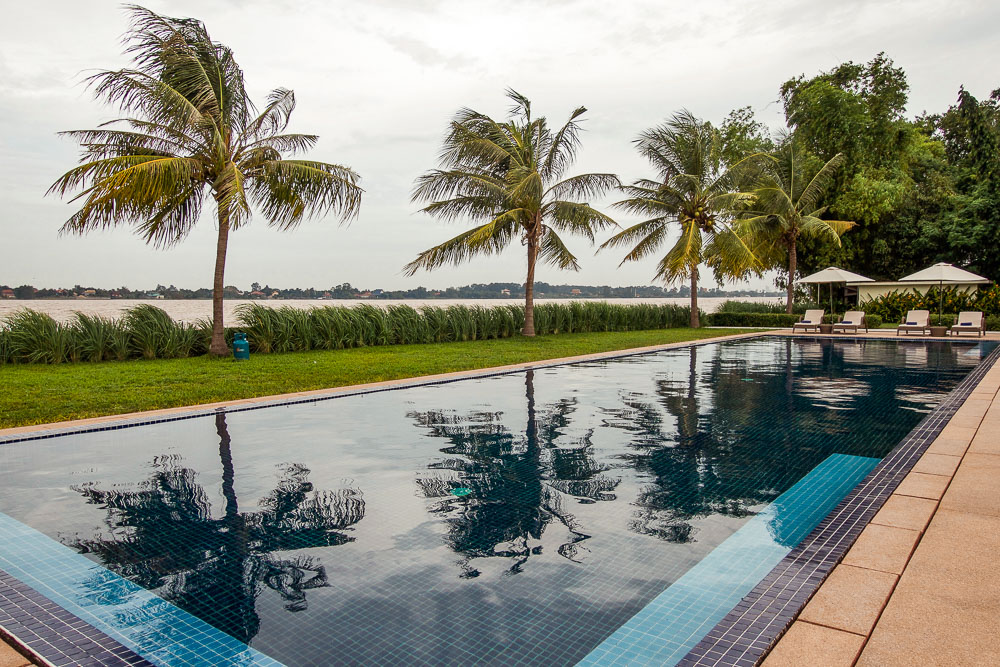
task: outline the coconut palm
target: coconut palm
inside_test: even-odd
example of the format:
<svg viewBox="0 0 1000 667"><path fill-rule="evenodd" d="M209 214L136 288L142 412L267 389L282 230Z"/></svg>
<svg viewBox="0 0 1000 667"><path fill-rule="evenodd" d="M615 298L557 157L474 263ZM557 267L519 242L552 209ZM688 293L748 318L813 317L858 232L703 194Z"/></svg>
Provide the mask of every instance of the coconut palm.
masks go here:
<svg viewBox="0 0 1000 667"><path fill-rule="evenodd" d="M641 179L624 188L629 197L614 205L625 211L651 217L618 233L603 244L601 248L633 246L621 263L640 260L655 252L666 243L672 229L679 224L681 235L658 263L655 277L668 283L689 279L691 288L691 327L699 326L697 293L700 263L707 263L720 278L739 277L759 265L751 250L733 231L728 223L738 208L753 195L742 189L758 168L762 155L754 154L726 168L721 159L722 136L710 125L683 109L662 125L642 132L635 141L638 151L649 160L656 172L656 179Z"/></svg>
<svg viewBox="0 0 1000 667"><path fill-rule="evenodd" d="M514 101L508 122L500 122L469 108L461 109L451 122L440 157L441 169L432 170L419 177L411 201L431 202L421 210L445 221L468 218L477 222L477 226L419 254L417 258L403 268L408 276L422 268L429 270L448 264L459 264L475 256L500 253L518 238L527 249L524 336L534 336L533 294L536 260L540 259L561 269L579 270L578 262L558 234L562 232L578 233L593 241L595 231L617 225L611 218L577 199L598 196L621 185L614 174L594 173L562 178L574 159L579 146L579 120L586 110L583 106L573 111L565 125L553 133L544 117L532 118L530 100L511 89L506 94Z"/></svg>
<svg viewBox="0 0 1000 667"><path fill-rule="evenodd" d="M817 205L832 181L837 170L845 161L844 155L839 153L824 164L810 179L806 178L803 167L806 157L803 149L789 135L762 176L749 210L738 224L740 234L750 239L756 255L766 266L778 266L787 259L788 276L786 310L792 313L794 290L794 281L797 269L797 247L800 238L817 239L840 245L840 236L857 223L849 221L831 220L821 218L828 208Z"/></svg>
<svg viewBox="0 0 1000 667"><path fill-rule="evenodd" d="M213 326L210 352L215 355L227 354L223 325L223 282L229 233L248 222L255 207L272 226L284 231L296 227L303 219L333 212L346 221L358 213L361 193L357 174L345 166L283 157L309 149L319 140L316 135L285 133L295 102L294 92L279 87L270 93L262 110L255 108L244 87L243 73L229 48L212 40L200 21L163 17L141 7L131 6L132 22L126 40L133 59L132 68L100 72L87 79L98 98L120 107L125 117L100 125L98 129L63 132L82 144L81 164L58 179L48 191L63 196L81 189L72 201L82 200L82 207L62 226L62 233L81 233L128 224L149 243L164 247L180 242L198 222L207 193L214 199L218 233L213 289Z"/></svg>

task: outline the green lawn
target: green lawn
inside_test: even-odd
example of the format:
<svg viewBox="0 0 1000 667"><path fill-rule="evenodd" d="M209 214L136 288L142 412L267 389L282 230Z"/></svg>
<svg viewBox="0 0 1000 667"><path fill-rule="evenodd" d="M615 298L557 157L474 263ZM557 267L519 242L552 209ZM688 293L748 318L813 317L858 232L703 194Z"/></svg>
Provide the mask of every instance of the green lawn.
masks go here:
<svg viewBox="0 0 1000 667"><path fill-rule="evenodd" d="M694 340L754 331L750 329L684 329L613 333L572 334L453 343L377 347L251 356L250 361L215 360L204 357L186 359L45 365L0 365L0 428L36 424L326 388L519 363L653 345Z"/></svg>

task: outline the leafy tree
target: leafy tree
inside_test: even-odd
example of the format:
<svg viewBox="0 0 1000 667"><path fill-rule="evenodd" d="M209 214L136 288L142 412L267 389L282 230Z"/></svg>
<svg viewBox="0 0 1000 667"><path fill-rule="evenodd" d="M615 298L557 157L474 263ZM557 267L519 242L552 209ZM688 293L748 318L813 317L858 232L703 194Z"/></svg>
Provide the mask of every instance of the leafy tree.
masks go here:
<svg viewBox="0 0 1000 667"><path fill-rule="evenodd" d="M650 161L656 173L654 179L641 179L623 188L629 198L615 204L624 211L651 217L616 234L603 244L601 248L633 246L621 263L640 260L655 252L664 244L675 225L680 227L680 236L658 263L655 277L669 283L688 278L691 286L691 327L699 327L697 291L700 264L706 262L715 272L717 278L741 276L759 264L751 251L727 224L735 212L752 196L750 192L741 190L756 167L757 155L751 155L726 168L722 161L723 138L719 131L683 109L665 123L643 132L635 142L639 152Z"/></svg>
<svg viewBox="0 0 1000 667"><path fill-rule="evenodd" d="M992 277L1000 276L1000 260L995 249L1000 245L1000 89L994 91L988 100L979 101L963 88L959 92L958 103L941 116L938 122L939 131L943 139L947 155L953 167L956 193L953 199L953 208L945 215L942 230L952 260Z"/></svg>
<svg viewBox="0 0 1000 667"><path fill-rule="evenodd" d="M574 110L566 124L553 133L544 117L532 118L530 100L513 90L506 91L513 104L508 122L500 122L469 108L461 109L452 120L441 154L441 169L431 170L417 179L412 201L430 202L422 211L446 221L467 217L481 224L419 254L417 258L403 268L408 276L421 269L431 270L447 264L459 264L481 254L499 254L518 237L527 250L527 275L525 285L525 336L534 336L533 302L535 267L538 259L562 269L579 270L578 262L559 236L559 232L577 233L593 241L595 231L618 225L611 218L577 199L599 196L621 184L616 176L609 173L584 174L562 179L579 149L579 120L586 110L583 106Z"/></svg>
<svg viewBox="0 0 1000 667"><path fill-rule="evenodd" d="M800 238L820 239L839 246L841 235L856 224L849 221L823 219L827 207L818 205L844 160L843 154L837 154L820 167L810 179L805 175L804 164L808 157L793 136L789 136L762 177L750 208L739 223L740 233L751 239L754 252L765 266L774 266L786 261L788 270L786 311L792 314L794 295L794 281L797 269L797 251Z"/></svg>
<svg viewBox="0 0 1000 667"><path fill-rule="evenodd" d="M128 225L154 246L170 246L183 240L199 220L207 193L213 198L219 227L213 287L213 330L210 354L223 355L228 352L223 335L223 281L229 234L248 222L255 206L273 227L283 230L293 229L305 218L334 212L346 220L358 214L361 194L357 175L347 167L310 160L284 159L289 155L309 149L319 140L315 135L285 133L295 102L294 92L279 87L270 93L262 110L257 111L245 89L243 73L229 48L213 40L200 21L164 17L137 6L131 6L132 24L127 36L133 67L120 70L99 72L88 79L98 98L120 107L128 116L89 130L62 133L82 143L81 164L56 180L49 192L64 196L79 189L83 205L61 228L64 233L84 234L92 230Z"/></svg>
<svg viewBox="0 0 1000 667"><path fill-rule="evenodd" d="M911 121L903 117L909 88L905 74L882 52L867 64L845 63L809 79L801 76L787 82L780 88L787 121L806 150L825 161L842 152L846 163L835 177L828 197L823 202L836 217L857 222L857 226L837 245L806 238L801 243L803 270L815 270L834 263L878 279L894 279L939 260L960 261L950 253L943 225L954 205L954 172L948 162L933 116Z"/></svg>
<svg viewBox="0 0 1000 667"><path fill-rule="evenodd" d="M722 141L722 160L724 164L731 165L738 163L749 155L773 152L775 148L768 126L757 119L751 107L747 106L730 112L719 128Z"/></svg>

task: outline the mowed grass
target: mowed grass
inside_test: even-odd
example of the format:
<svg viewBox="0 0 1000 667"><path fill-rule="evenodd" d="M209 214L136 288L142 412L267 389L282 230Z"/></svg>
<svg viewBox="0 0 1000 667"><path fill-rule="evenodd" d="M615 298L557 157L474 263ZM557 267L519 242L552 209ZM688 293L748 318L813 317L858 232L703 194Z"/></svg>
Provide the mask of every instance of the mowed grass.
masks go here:
<svg viewBox="0 0 1000 667"><path fill-rule="evenodd" d="M0 365L0 428L4 428L280 394L475 369L708 338L753 331L749 329L697 329L681 328L648 331L566 334L497 340L388 346L279 354L255 354L246 362L204 357L177 359L47 365Z"/></svg>

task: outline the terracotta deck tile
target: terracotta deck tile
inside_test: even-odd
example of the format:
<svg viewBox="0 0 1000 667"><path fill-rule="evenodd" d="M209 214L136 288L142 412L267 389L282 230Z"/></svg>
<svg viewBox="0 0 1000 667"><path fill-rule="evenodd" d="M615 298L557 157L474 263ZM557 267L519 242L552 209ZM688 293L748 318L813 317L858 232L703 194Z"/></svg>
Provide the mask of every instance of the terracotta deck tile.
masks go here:
<svg viewBox="0 0 1000 667"><path fill-rule="evenodd" d="M1000 421L998 421L995 427L988 426L984 423L979 432L973 440L969 448L969 453L988 454L1000 455Z"/></svg>
<svg viewBox="0 0 1000 667"><path fill-rule="evenodd" d="M25 657L0 639L0 667L21 667L30 666L31 664Z"/></svg>
<svg viewBox="0 0 1000 667"><path fill-rule="evenodd" d="M959 456L952 456L929 453L925 453L912 469L912 472L949 476L953 475L961 460Z"/></svg>
<svg viewBox="0 0 1000 667"><path fill-rule="evenodd" d="M970 451L964 458L961 465L953 478L947 494L941 501L941 509L1000 517L1000 456L992 454L979 454Z"/></svg>
<svg viewBox="0 0 1000 667"><path fill-rule="evenodd" d="M939 437L927 448L927 453L940 454L954 456L959 456L963 455L969 446L970 442L968 439L960 438L947 438Z"/></svg>
<svg viewBox="0 0 1000 667"><path fill-rule="evenodd" d="M923 531L930 520L937 506L936 500L894 494L890 497L872 520L872 524L891 526L919 531Z"/></svg>
<svg viewBox="0 0 1000 667"><path fill-rule="evenodd" d="M939 500L942 496L949 483L949 478L945 476L927 474L915 472L911 472L900 484L894 493L898 495L909 496Z"/></svg>
<svg viewBox="0 0 1000 667"><path fill-rule="evenodd" d="M943 508L938 511L877 624L858 664L868 666L901 665L993 665L1000 664L1000 579L996 574L996 555L1000 550L1000 518L952 511Z"/></svg>
<svg viewBox="0 0 1000 667"><path fill-rule="evenodd" d="M992 399L986 398L987 399L970 396L963 404L956 413L954 417L961 417L982 418L987 412L993 401Z"/></svg>
<svg viewBox="0 0 1000 667"><path fill-rule="evenodd" d="M800 621L796 621L762 663L763 667L849 667L854 663L865 639L859 635L816 625Z"/></svg>
<svg viewBox="0 0 1000 667"><path fill-rule="evenodd" d="M952 425L950 422L941 432L939 437L953 439L964 439L970 442L975 435L977 430L976 427Z"/></svg>
<svg viewBox="0 0 1000 667"><path fill-rule="evenodd" d="M799 616L800 620L867 636L875 624L898 579L897 575L848 565L838 565Z"/></svg>
<svg viewBox="0 0 1000 667"><path fill-rule="evenodd" d="M882 525L869 525L864 529L856 542L842 561L842 564L896 574L901 574L920 536L918 531Z"/></svg>

